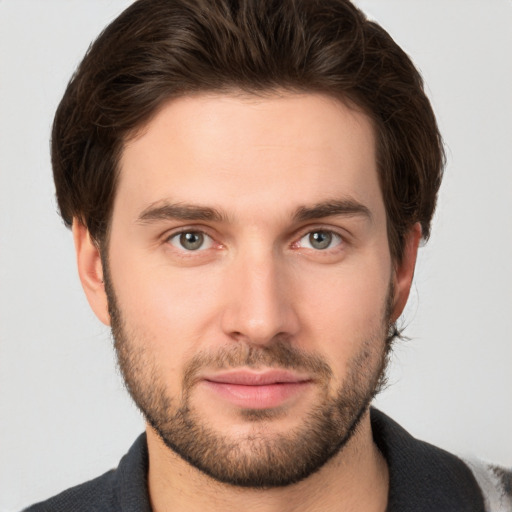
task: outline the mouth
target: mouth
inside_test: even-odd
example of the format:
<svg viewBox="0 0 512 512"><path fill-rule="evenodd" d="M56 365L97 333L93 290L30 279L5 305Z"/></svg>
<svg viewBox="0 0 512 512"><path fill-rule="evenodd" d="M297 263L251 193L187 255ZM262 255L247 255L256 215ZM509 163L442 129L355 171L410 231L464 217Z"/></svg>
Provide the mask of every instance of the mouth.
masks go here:
<svg viewBox="0 0 512 512"><path fill-rule="evenodd" d="M269 409L278 407L300 394L312 385L313 381L309 376L286 370L267 369L258 371L242 370L235 370L218 374L204 376L201 382L215 396L236 406L247 409Z"/></svg>

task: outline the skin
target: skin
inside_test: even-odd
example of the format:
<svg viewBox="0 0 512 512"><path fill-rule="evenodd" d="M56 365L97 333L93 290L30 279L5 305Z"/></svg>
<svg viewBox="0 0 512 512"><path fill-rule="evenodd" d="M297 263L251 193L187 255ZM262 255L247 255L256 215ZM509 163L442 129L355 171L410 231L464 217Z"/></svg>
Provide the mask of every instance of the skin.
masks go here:
<svg viewBox="0 0 512 512"><path fill-rule="evenodd" d="M373 126L365 114L325 95L281 93L258 97L233 94L204 94L172 100L125 146L111 224L108 252L110 275L120 310L134 344L142 344L170 397L179 399L184 368L196 354L241 344L248 347L267 347L280 337L304 352L318 355L333 371L327 391L312 383L279 405L277 414L263 422L249 421L238 406L202 384L194 387L189 400L210 428L236 440L253 433L272 439L299 426L323 393L331 395L345 383L353 361L367 349L369 368L377 368L384 352L383 320L392 283L391 320L396 320L404 308L411 284L421 229L416 224L407 235L402 263L392 262L387 238L385 208L378 181ZM177 510L340 510L385 511L388 488L387 465L373 443L368 411L345 448L314 474L294 485L266 490L240 488L216 482L170 451L149 424L147 430L150 465L148 484L154 511ZM73 227L80 276L91 307L102 322L110 324L100 253L85 227L76 220ZM153 213L170 204L209 207L221 213L220 218L188 220ZM297 218L297 210L335 202L359 206L357 212L318 213L305 219ZM196 251L184 250L176 233L183 230L206 233L206 244ZM327 249L313 248L308 234L320 231L336 234ZM380 332L379 342L364 346Z"/></svg>

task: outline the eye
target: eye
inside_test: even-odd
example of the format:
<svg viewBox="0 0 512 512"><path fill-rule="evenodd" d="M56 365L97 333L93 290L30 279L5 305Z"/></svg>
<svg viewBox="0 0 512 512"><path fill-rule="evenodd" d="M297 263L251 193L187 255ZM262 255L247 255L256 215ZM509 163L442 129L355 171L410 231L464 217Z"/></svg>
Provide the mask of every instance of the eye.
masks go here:
<svg viewBox="0 0 512 512"><path fill-rule="evenodd" d="M209 236L202 232L198 231L183 231L172 236L167 240L171 245L181 250L190 251L196 251L208 249L213 246L213 240Z"/></svg>
<svg viewBox="0 0 512 512"><path fill-rule="evenodd" d="M300 246L303 247L318 250L323 250L330 249L336 246L341 244L343 240L342 240L341 236L331 231L323 230L317 230L308 233L301 238L299 242Z"/></svg>

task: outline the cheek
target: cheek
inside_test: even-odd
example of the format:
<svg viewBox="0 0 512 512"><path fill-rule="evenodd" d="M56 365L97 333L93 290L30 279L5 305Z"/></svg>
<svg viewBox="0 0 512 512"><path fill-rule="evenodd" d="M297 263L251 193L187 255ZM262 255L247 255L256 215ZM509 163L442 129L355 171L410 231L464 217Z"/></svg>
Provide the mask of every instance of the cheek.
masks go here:
<svg viewBox="0 0 512 512"><path fill-rule="evenodd" d="M320 269L316 272L304 273L304 277L297 288L297 305L304 330L304 336L316 340L316 349L330 359L334 365L346 364L360 348L362 343L377 336L385 338L385 321L391 275L388 265L376 262L376 264L363 266L351 265L328 270Z"/></svg>
<svg viewBox="0 0 512 512"><path fill-rule="evenodd" d="M112 269L112 277L117 298L127 330L132 332L139 342L150 343L152 351L167 360L178 361L185 361L194 355L201 347L201 343L204 339L205 329L210 329L211 322L215 317L215 276L206 272L191 272L186 269L174 269L164 265L139 265L134 257L131 262L127 260Z"/></svg>

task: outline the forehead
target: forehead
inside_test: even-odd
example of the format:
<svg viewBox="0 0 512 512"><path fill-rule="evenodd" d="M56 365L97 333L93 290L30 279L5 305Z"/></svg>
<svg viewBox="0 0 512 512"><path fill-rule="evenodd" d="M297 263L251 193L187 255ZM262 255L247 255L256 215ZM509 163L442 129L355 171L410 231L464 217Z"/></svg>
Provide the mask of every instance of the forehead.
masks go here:
<svg viewBox="0 0 512 512"><path fill-rule="evenodd" d="M282 211L331 199L353 199L366 205L371 209L377 208L382 201L377 177L375 139L372 123L366 115L338 100L319 94L302 94L282 93L262 97L237 94L204 94L174 99L166 103L138 135L126 143L121 159L119 182L114 207L114 215L119 208L130 209L134 214L161 200L202 204L236 212L244 209Z"/></svg>

